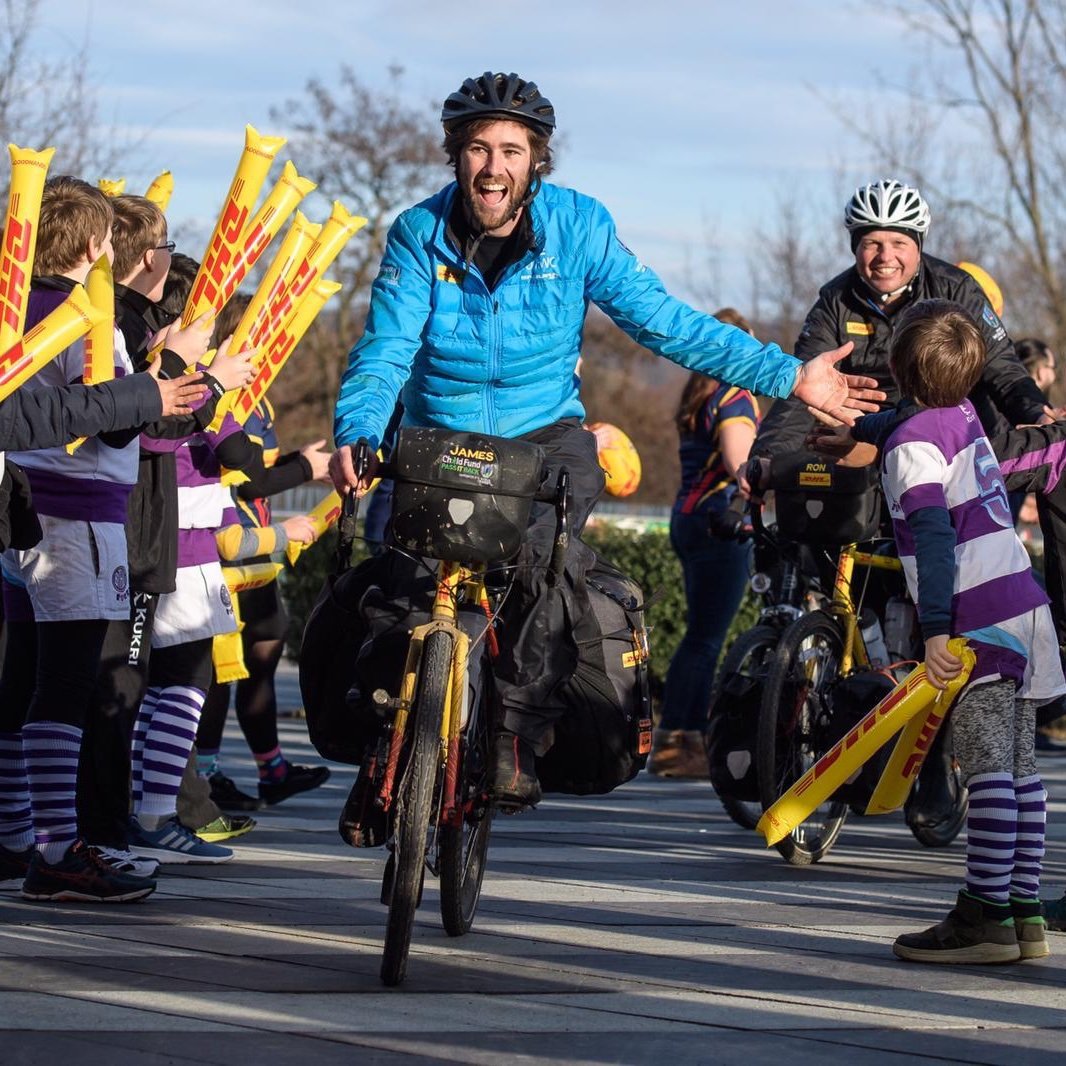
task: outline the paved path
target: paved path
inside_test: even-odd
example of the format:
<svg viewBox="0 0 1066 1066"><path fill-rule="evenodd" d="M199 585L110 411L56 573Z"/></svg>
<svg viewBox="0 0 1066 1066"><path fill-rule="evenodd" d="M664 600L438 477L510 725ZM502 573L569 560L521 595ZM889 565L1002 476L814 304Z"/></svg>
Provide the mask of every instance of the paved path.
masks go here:
<svg viewBox="0 0 1066 1066"><path fill-rule="evenodd" d="M267 811L232 863L212 868L170 867L151 900L129 906L29 904L8 891L0 896L0 1062L160 1066L166 1064L448 1062L496 1063L771 1063L1062 1062L1066 1023L1066 936L1055 936L1050 960L993 968L930 968L899 963L889 953L894 935L938 920L954 893L963 862L960 844L943 853L923 850L896 819L850 823L833 853L815 868L792 869L721 815L708 785L640 779L610 796L591 800L550 800L532 814L497 820L481 911L474 933L458 941L443 935L430 882L416 927L408 980L401 990L384 990L377 980L384 913L377 900L383 855L344 847L333 828L353 772L339 767L326 787ZM1066 756L1042 764L1053 798L1047 885L1060 891L1066 881ZM297 761L312 759L299 719L285 719L282 744ZM228 769L251 785L241 745L228 736Z"/></svg>

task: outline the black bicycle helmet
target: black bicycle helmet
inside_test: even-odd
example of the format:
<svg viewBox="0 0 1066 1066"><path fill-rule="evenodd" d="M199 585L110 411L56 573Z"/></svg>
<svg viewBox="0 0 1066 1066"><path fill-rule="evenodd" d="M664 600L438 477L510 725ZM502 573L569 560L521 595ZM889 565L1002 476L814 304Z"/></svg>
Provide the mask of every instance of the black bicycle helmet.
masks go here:
<svg viewBox="0 0 1066 1066"><path fill-rule="evenodd" d="M534 82L524 80L517 74L492 73L487 71L478 77L466 79L458 91L452 93L444 102L441 119L447 133L464 122L487 117L498 117L524 123L540 133L550 135L556 126L553 106L541 93Z"/></svg>

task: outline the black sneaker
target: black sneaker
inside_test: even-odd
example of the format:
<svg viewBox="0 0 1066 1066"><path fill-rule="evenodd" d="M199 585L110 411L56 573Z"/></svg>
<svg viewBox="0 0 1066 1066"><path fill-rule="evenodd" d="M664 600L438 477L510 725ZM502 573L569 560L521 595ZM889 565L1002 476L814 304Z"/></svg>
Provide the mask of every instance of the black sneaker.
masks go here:
<svg viewBox="0 0 1066 1066"><path fill-rule="evenodd" d="M16 880L21 881L25 878L35 852L32 846L23 851L13 851L0 844L0 882Z"/></svg>
<svg viewBox="0 0 1066 1066"><path fill-rule="evenodd" d="M77 839L58 863L50 864L44 861L39 852L34 853L22 889L23 898L34 900L82 902L129 902L145 898L157 888L154 878L136 876L115 870L94 854L83 841Z"/></svg>
<svg viewBox="0 0 1066 1066"><path fill-rule="evenodd" d="M211 790L210 798L218 807L225 811L251 811L260 809L265 805L263 800L241 791L232 779L220 771L216 771L208 777Z"/></svg>
<svg viewBox="0 0 1066 1066"><path fill-rule="evenodd" d="M500 809L516 811L535 805L542 799L542 792L536 774L534 753L530 744L515 734L502 729L495 738L495 758L493 776L492 797Z"/></svg>
<svg viewBox="0 0 1066 1066"><path fill-rule="evenodd" d="M314 789L325 783L330 778L330 769L324 766L310 767L286 762L287 771L285 777L276 781L260 781L258 785L259 798L268 805L274 805L296 794Z"/></svg>
<svg viewBox="0 0 1066 1066"><path fill-rule="evenodd" d="M387 817L385 811L375 802L373 764L365 759L339 816L338 831L342 839L352 847L375 847L384 843L387 835Z"/></svg>
<svg viewBox="0 0 1066 1066"><path fill-rule="evenodd" d="M1046 935L1047 924L1043 915L1041 901L1037 899L1023 899L1011 896L1010 906L1022 960L1042 958L1051 954Z"/></svg>
<svg viewBox="0 0 1066 1066"><path fill-rule="evenodd" d="M910 961L955 964L1007 963L1017 961L1022 957L1010 906L988 903L960 891L955 907L942 922L920 933L902 935L894 942L893 951L897 957Z"/></svg>

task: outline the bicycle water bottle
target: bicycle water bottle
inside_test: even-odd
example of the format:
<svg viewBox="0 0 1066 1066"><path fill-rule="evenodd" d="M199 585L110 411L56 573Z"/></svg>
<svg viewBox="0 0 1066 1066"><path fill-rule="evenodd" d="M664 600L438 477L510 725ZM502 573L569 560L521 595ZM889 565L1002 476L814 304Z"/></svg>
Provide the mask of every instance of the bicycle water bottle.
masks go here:
<svg viewBox="0 0 1066 1066"><path fill-rule="evenodd" d="M887 601L884 614L884 631L885 639L892 661L916 659L914 633L916 613L913 604L902 597L894 596Z"/></svg>
<svg viewBox="0 0 1066 1066"><path fill-rule="evenodd" d="M871 609L867 608L862 611L860 624L862 636L871 665L875 667L882 667L888 664L889 657L881 625L875 613Z"/></svg>

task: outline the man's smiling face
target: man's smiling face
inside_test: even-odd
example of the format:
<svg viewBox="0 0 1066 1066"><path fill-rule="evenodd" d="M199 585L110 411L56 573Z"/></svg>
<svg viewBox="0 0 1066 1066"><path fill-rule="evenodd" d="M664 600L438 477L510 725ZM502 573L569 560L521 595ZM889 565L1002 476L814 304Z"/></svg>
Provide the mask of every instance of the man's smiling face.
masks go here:
<svg viewBox="0 0 1066 1066"><path fill-rule="evenodd" d="M920 249L915 239L902 233L888 230L876 230L862 236L856 248L856 266L860 275L872 289L883 295L895 292L908 284L914 277L920 265Z"/></svg>
<svg viewBox="0 0 1066 1066"><path fill-rule="evenodd" d="M530 184L532 156L528 128L520 123L508 120L498 120L482 129L466 143L460 154L457 178L477 227L494 236L506 236L514 229L518 219L511 217L517 205L525 196Z"/></svg>

